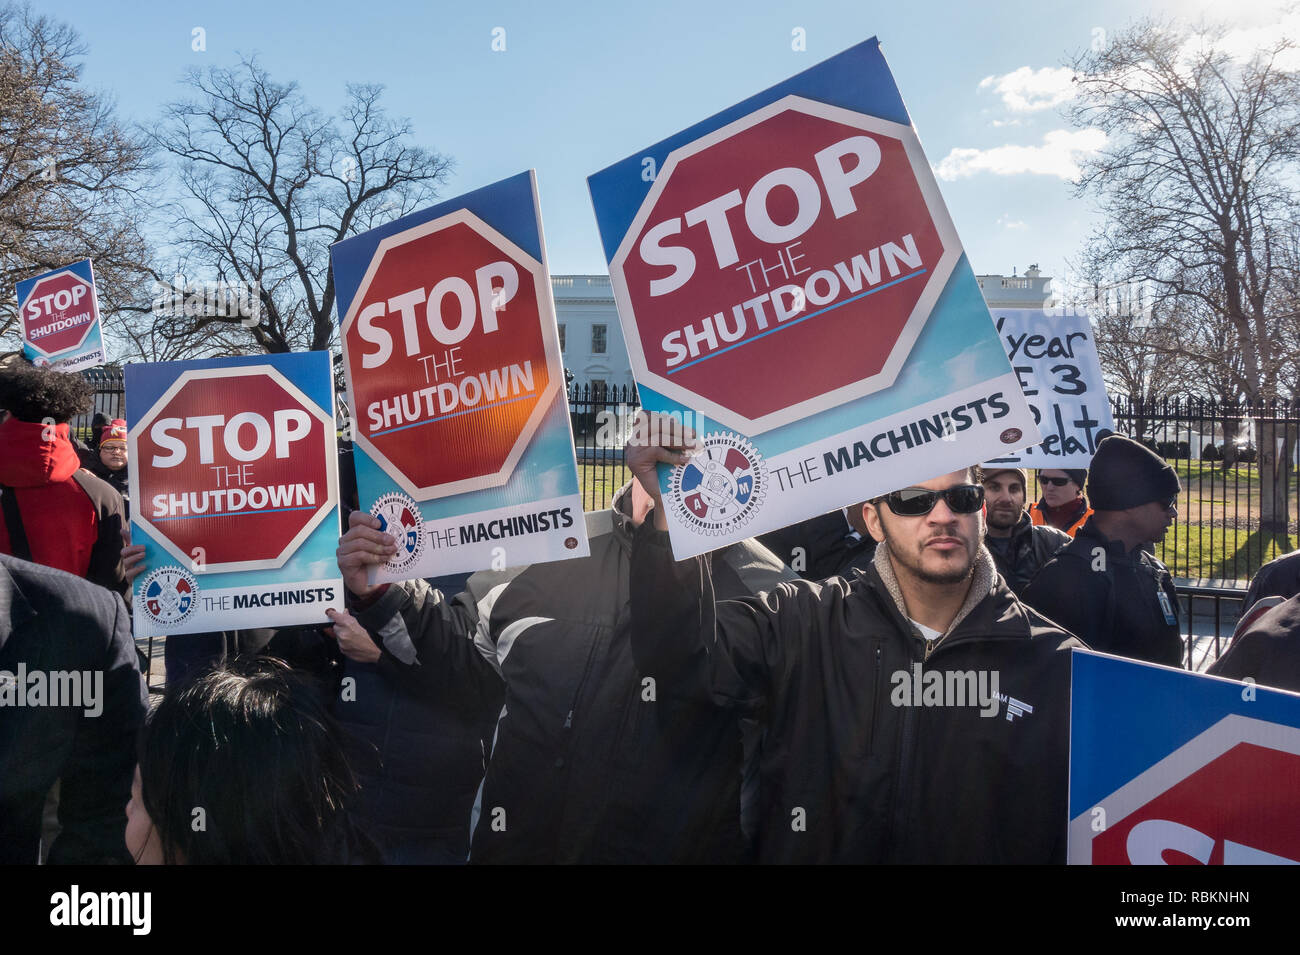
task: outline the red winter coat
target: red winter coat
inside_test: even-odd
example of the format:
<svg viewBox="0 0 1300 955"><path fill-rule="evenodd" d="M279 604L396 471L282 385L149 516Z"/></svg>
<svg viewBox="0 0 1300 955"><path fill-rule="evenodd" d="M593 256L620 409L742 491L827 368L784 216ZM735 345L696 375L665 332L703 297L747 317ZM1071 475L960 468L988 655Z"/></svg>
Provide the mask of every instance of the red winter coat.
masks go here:
<svg viewBox="0 0 1300 955"><path fill-rule="evenodd" d="M121 593L126 599L128 591L120 560L124 519L121 495L108 484L81 469L80 460L70 440L68 424L53 425L53 440L46 440L46 425L23 421L11 416L0 422L0 486L12 489L33 562L65 571ZM0 519L0 553L16 555L7 520Z"/></svg>

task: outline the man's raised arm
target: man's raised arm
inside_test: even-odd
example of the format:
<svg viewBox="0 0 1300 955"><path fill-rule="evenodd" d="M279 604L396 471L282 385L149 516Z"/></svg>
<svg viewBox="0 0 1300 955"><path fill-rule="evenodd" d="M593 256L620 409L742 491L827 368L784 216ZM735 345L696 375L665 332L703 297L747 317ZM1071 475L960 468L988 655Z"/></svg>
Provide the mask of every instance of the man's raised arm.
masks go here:
<svg viewBox="0 0 1300 955"><path fill-rule="evenodd" d="M656 464L684 465L695 446L694 432L669 417L641 414L625 452L625 461L633 476L654 501L653 519L643 523L634 536L631 563L632 648L641 676L655 679L658 691L676 697L754 710L770 695L774 683L783 680L804 639L806 629L799 626L800 617L816 611L800 607L817 598L807 587L786 582L759 596L718 601L715 590L711 554L676 562L672 556Z"/></svg>
<svg viewBox="0 0 1300 955"><path fill-rule="evenodd" d="M375 664L382 677L422 696L431 696L475 707L499 708L503 685L493 654L490 662L486 655L495 648L482 646L487 614L468 593L450 599L421 580L405 581L392 585L372 586L368 581L368 569L389 559L396 550L395 539L379 530L379 520L363 512L353 511L338 550L338 563L351 598L352 614L327 611L344 655L357 662Z"/></svg>

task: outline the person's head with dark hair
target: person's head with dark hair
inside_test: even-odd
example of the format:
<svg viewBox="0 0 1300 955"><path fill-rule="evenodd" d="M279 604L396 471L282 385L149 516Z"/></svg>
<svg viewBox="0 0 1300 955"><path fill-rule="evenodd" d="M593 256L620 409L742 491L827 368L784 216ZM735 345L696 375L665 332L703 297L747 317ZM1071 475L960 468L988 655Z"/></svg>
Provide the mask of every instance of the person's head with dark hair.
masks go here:
<svg viewBox="0 0 1300 955"><path fill-rule="evenodd" d="M985 532L983 472L981 466L973 465L960 472L954 472L875 498L863 512L866 525L872 537L879 543L886 543L897 575L935 585L964 587L968 585Z"/></svg>
<svg viewBox="0 0 1300 955"><path fill-rule="evenodd" d="M305 864L345 862L365 839L354 832L345 808L358 787L343 751L342 733L310 684L281 661L268 658L237 659L203 673L168 693L149 717L141 736L137 774L127 814L126 843L137 863L196 864Z"/></svg>
<svg viewBox="0 0 1300 955"><path fill-rule="evenodd" d="M91 424L91 432L90 437L87 443L91 450L99 451L102 432L105 427L110 425L111 420L102 412L96 412L93 417Z"/></svg>
<svg viewBox="0 0 1300 955"><path fill-rule="evenodd" d="M93 391L91 386L81 375L26 365L14 365L0 372L0 408L19 420L32 423L41 423L50 418L56 424L65 424L77 415L88 412L93 407Z"/></svg>

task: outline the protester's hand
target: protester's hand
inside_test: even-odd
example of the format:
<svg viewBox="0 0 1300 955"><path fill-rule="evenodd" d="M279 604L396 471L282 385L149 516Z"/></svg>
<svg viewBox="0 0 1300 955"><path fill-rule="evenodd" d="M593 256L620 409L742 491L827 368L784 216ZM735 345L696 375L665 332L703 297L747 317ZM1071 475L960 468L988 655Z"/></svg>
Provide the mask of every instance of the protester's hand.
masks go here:
<svg viewBox="0 0 1300 955"><path fill-rule="evenodd" d="M145 545L127 545L122 548L120 555L123 565L125 578L128 586L133 586L133 581L143 570L143 561L145 553ZM128 536L124 534L124 539L129 540Z"/></svg>
<svg viewBox="0 0 1300 955"><path fill-rule="evenodd" d="M349 530L340 540L340 544L336 552L338 564L347 589L358 597L366 597L378 588L368 583L368 568L374 565L386 563L398 550L395 538L379 530L381 523L379 519L363 511L353 510L349 516Z"/></svg>
<svg viewBox="0 0 1300 955"><path fill-rule="evenodd" d="M333 625L322 628L324 632L338 640L340 650L347 659L363 663L373 663L379 661L381 654L380 647L373 641L365 629L351 614L345 611L339 611L332 609L325 610Z"/></svg>
<svg viewBox="0 0 1300 955"><path fill-rule="evenodd" d="M674 418L658 413L640 411L625 449L625 463L632 475L655 502L654 515L655 527L660 530L668 530L655 466L661 462L675 466L684 464L689 460L690 452L697 449L695 432Z"/></svg>

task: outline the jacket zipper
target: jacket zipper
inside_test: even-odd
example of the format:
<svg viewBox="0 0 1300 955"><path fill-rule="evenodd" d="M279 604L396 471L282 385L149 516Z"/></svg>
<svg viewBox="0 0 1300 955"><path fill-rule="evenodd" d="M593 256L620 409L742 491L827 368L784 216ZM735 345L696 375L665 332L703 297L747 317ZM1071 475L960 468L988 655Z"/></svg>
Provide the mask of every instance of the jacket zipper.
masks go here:
<svg viewBox="0 0 1300 955"><path fill-rule="evenodd" d="M869 740L868 755L872 754L876 748L874 744L881 706L880 698L882 674L882 643L877 641L875 649L875 681L872 701L871 727L869 733Z"/></svg>
<svg viewBox="0 0 1300 955"><path fill-rule="evenodd" d="M903 832L910 803L909 779L912 767L915 731L915 713L918 707L903 707L903 729L898 772L892 797L893 825L887 835L882 859L886 862L891 861L896 839L894 834ZM922 663L928 660L945 638L927 639ZM980 640L1022 639L1018 637L985 636Z"/></svg>
<svg viewBox="0 0 1300 955"><path fill-rule="evenodd" d="M577 685L562 727L559 748L553 765L556 770L564 770L558 787L563 794L566 805L568 793L567 786L570 773L567 759L572 741L574 714L592 667L597 648L603 635L597 633L591 644L582 675ZM552 858L560 858L562 854L562 840L568 833L568 813L563 805L560 811L560 818L554 821L552 852Z"/></svg>
<svg viewBox="0 0 1300 955"><path fill-rule="evenodd" d="M892 860L895 844L899 841L897 835L902 833L909 801L907 797L907 779L910 773L911 763L911 752L913 747L915 707L903 707L903 723L898 772L894 783L892 795L892 812L893 822L887 833L882 858L885 863Z"/></svg>

